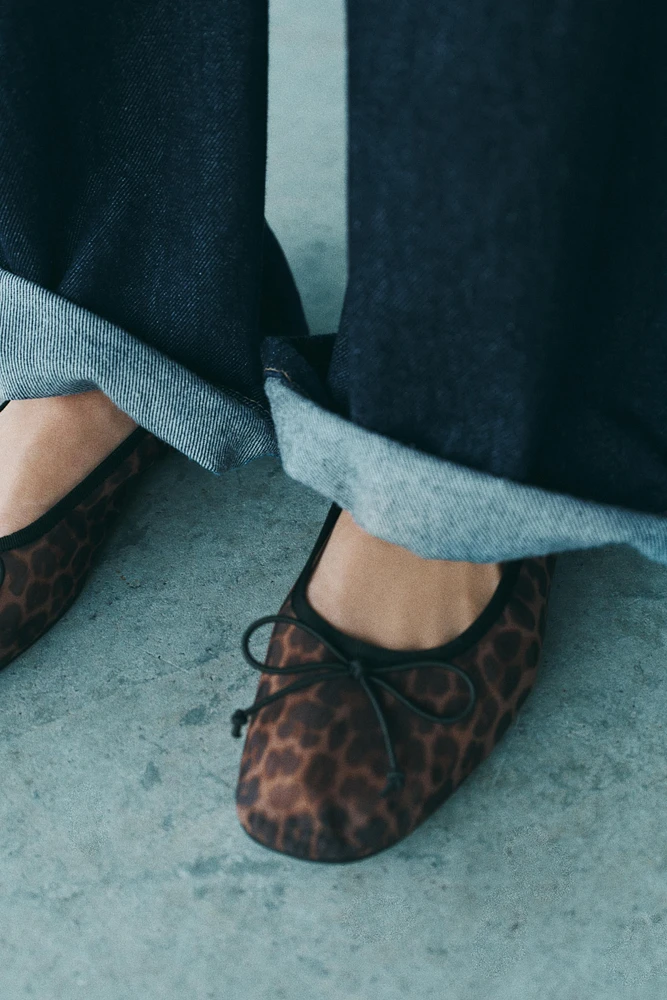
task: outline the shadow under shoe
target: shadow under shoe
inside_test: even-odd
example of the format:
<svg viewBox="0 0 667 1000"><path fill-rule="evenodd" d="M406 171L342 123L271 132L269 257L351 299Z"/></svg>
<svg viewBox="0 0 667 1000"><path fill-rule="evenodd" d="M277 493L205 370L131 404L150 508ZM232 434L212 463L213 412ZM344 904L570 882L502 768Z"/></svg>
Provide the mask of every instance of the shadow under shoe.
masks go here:
<svg viewBox="0 0 667 1000"><path fill-rule="evenodd" d="M360 860L389 847L406 837L442 804L501 739L533 687L544 636L547 605L555 557L531 558L505 565L501 581L487 608L463 634L441 647L415 652L390 651L343 635L318 615L306 600L306 585L340 510L333 507L307 563L279 613L254 623L244 637L247 658L262 673L254 705L233 715L235 735L249 721L236 796L238 817L247 834L265 846L296 857L325 863ZM253 657L247 644L256 628L274 623L264 665Z"/></svg>

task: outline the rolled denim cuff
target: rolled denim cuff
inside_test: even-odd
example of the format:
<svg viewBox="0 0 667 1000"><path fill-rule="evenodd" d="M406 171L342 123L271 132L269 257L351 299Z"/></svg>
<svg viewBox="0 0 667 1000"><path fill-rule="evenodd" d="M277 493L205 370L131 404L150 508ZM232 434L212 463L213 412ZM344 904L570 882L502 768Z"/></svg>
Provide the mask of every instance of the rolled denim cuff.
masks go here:
<svg viewBox="0 0 667 1000"><path fill-rule="evenodd" d="M265 390L270 402L283 466L290 476L340 505L369 533L407 548L424 557L479 562L495 562L614 544L629 544L649 558L667 564L667 518L588 501L526 485L480 472L420 451L360 427L305 395L285 371L267 370Z"/></svg>
<svg viewBox="0 0 667 1000"><path fill-rule="evenodd" d="M100 389L138 424L214 473L268 454L278 454L269 407L226 388L216 387L174 360L119 327L35 283L0 269L0 399L38 398Z"/></svg>

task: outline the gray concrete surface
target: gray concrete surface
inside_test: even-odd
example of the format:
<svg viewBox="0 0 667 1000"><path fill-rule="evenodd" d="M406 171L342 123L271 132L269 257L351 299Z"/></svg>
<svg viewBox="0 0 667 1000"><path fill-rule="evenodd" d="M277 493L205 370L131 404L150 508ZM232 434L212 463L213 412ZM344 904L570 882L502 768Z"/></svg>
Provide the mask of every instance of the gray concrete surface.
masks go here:
<svg viewBox="0 0 667 1000"><path fill-rule="evenodd" d="M351 867L310 866L262 851L235 824L233 793L240 748L227 731L230 711L252 697L255 682L237 655L239 634L251 616L272 612L304 560L327 504L284 477L276 461L261 461L217 479L175 456L145 482L78 605L41 643L0 676L0 1000L426 1000L657 1000L667 995L667 761L665 752L667 572L621 550L563 557L557 576L542 681L500 749L426 826L390 853ZM340 304L343 276L342 10L338 0L275 0L272 60L272 130L268 211L293 260L315 329L332 328Z"/></svg>

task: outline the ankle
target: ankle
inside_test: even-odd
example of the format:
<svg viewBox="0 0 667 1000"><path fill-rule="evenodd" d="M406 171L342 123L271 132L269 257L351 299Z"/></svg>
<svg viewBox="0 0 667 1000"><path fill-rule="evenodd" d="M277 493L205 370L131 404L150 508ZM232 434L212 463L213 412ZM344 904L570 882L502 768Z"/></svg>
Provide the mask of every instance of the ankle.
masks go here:
<svg viewBox="0 0 667 1000"><path fill-rule="evenodd" d="M16 447L32 447L30 442L63 433L70 442L89 441L93 450L115 447L136 428L137 424L101 392L96 390L74 395L12 401L6 411L1 415L2 429L12 437Z"/></svg>
<svg viewBox="0 0 667 1000"><path fill-rule="evenodd" d="M0 537L10 534L35 520L66 494L130 435L136 426L133 420L121 411L102 392L94 391L77 395L13 401L0 414L0 467L3 473L0 483Z"/></svg>
<svg viewBox="0 0 667 1000"><path fill-rule="evenodd" d="M497 564L481 564L424 559L401 547L378 539L363 531L347 512L342 512L308 585L307 596L312 606L335 627L348 635L391 649L428 649L449 641L464 631L481 613L495 592L501 577L501 567Z"/></svg>
<svg viewBox="0 0 667 1000"><path fill-rule="evenodd" d="M46 422L61 420L76 425L92 423L93 427L105 424L112 431L125 431L129 433L138 426L129 416L122 411L99 389L76 394L15 401L11 403L12 409L21 408L38 422Z"/></svg>

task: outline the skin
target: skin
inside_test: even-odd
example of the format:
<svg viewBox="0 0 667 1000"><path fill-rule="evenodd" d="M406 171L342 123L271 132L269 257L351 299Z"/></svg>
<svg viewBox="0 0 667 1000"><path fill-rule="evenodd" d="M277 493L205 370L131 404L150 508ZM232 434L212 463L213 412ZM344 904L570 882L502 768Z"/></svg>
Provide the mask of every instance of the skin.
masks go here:
<svg viewBox="0 0 667 1000"><path fill-rule="evenodd" d="M404 548L375 538L359 527L348 512L342 512L308 585L308 600L325 619L347 634L390 649L423 649L439 645L457 636L478 617L497 587L501 573L498 564L480 564L423 559ZM105 458L136 428L136 424L99 391L69 396L11 402L0 414L0 537L23 528L50 509Z"/></svg>
<svg viewBox="0 0 667 1000"><path fill-rule="evenodd" d="M307 591L308 600L318 613L344 633L388 649L403 650L427 649L447 642L459 635L478 617L491 598L500 581L501 569L499 565L424 559L406 549L371 536L358 526L350 514L344 511L339 518L311 577Z"/></svg>
<svg viewBox="0 0 667 1000"><path fill-rule="evenodd" d="M98 390L77 395L28 400L12 401L0 414L0 537L21 529L43 514L83 479L136 428L136 424Z"/></svg>

